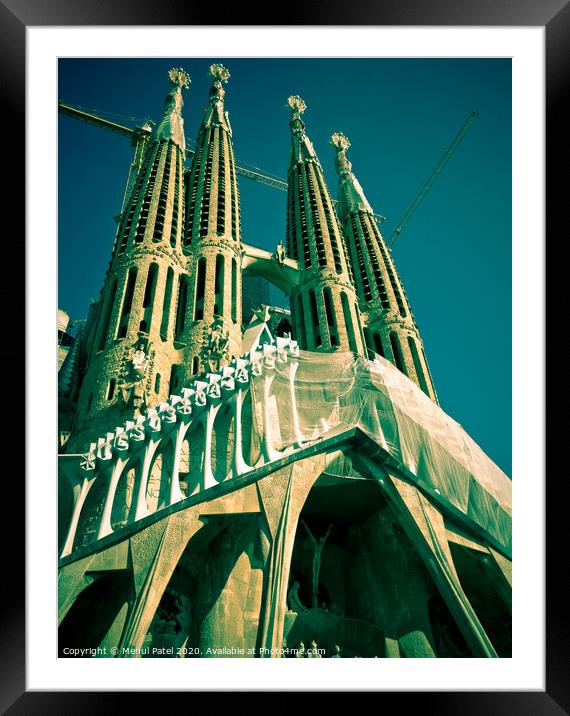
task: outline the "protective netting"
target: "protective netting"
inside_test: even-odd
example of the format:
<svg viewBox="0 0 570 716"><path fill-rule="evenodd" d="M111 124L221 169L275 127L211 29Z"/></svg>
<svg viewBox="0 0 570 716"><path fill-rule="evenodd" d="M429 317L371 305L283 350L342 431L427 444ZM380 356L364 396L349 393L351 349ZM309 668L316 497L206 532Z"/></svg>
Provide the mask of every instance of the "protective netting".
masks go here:
<svg viewBox="0 0 570 716"><path fill-rule="evenodd" d="M344 426L358 426L412 473L418 485L438 494L440 499L462 512L511 553L511 480L491 460L460 426L388 361L380 357L372 362L348 353L321 354L301 351L296 369L289 362L276 365L270 384L266 382L267 373L252 380L252 395L256 414L261 419L263 401L269 407L264 429L270 431L274 448L279 451L299 441L299 437L306 441L313 440L333 429ZM355 473L351 461L343 458L327 468L336 475L348 476Z"/></svg>

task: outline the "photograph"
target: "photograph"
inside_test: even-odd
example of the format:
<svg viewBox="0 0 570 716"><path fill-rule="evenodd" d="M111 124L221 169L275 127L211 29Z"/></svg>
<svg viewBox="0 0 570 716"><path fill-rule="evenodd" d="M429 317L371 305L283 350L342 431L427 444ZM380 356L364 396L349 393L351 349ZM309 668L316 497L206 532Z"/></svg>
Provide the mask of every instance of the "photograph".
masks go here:
<svg viewBox="0 0 570 716"><path fill-rule="evenodd" d="M332 658L509 659L512 652L512 270L512 61L510 57L192 57L59 57L57 61L57 529L57 645L59 658Z"/></svg>

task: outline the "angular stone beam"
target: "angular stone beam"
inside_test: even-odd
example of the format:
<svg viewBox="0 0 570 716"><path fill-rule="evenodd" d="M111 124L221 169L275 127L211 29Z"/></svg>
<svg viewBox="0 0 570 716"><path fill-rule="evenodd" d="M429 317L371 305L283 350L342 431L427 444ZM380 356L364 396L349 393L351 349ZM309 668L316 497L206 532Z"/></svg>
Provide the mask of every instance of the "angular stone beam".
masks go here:
<svg viewBox="0 0 570 716"><path fill-rule="evenodd" d="M262 276L275 286L289 295L293 289L298 285L300 279L297 261L289 258L284 258L280 263L271 252L242 243L242 247L244 251L242 262L243 275L255 275Z"/></svg>
<svg viewBox="0 0 570 716"><path fill-rule="evenodd" d="M90 478L86 483L83 475L73 476L74 506L70 528L62 557L72 550L79 518L88 492L96 479L108 479L109 483L97 534L99 540L112 532L111 519L113 503L118 483L125 468L135 455L144 450L141 468L137 476L135 505L129 516L130 524L148 515L146 492L151 467L164 439L171 439L175 430L171 479L168 506L183 498L178 481L180 454L184 438L193 419L201 417L205 427L205 466L204 485L206 489L216 484L211 469L211 441L216 414L223 403L231 402L234 414L234 454L232 458L232 469L227 477L241 474L254 468L246 464L241 453L241 413L244 390L252 375L259 376L274 369L276 362L286 363L290 356L298 356L298 346L291 338L279 338L275 345L264 345L252 355L235 360L215 373L210 373L202 380L194 380L189 387L182 388L180 394L172 396L135 422L130 421L93 443L90 453L85 457L84 464L89 466ZM263 430L266 436L264 455L269 462L282 456L270 446L270 430ZM267 389L271 382L266 380Z"/></svg>

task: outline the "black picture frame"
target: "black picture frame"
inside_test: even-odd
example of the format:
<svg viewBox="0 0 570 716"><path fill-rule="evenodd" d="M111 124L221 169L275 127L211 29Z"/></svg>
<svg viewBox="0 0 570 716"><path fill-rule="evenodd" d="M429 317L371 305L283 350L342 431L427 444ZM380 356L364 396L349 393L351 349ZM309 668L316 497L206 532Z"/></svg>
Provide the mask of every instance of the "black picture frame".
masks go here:
<svg viewBox="0 0 570 716"><path fill-rule="evenodd" d="M564 226L561 215L567 203L567 181L559 179L568 173L562 149L566 144L568 119L562 108L568 85L569 70L570 6L566 0L453 0L393 0L375 3L365 0L353 0L348 4L332 0L306 6L291 4L284 11L287 25L541 26L545 28L546 56L546 155L547 225L551 232ZM544 692L384 692L381 696L381 710L417 707L424 713L463 715L528 714L533 716L570 713L570 644L564 580L567 571L562 550L567 543L564 517L565 507L556 479L564 480L564 472L553 475L553 485L547 485L546 615L546 688ZM212 25L212 10L208 5L174 0L136 0L101 0L80 2L73 0L0 0L0 89L4 102L4 118L10 125L10 143L25 145L25 94L26 26L150 25ZM0 706L5 714L92 714L132 707L132 693L88 692L31 692L26 690L25 595L25 522L21 515L16 528L19 539L11 538L4 551L5 569L11 588L3 590L7 602L0 621L1 644L0 659ZM14 238L22 236L21 217L25 215L23 154L9 177L3 176L4 207L13 207ZM279 25L238 3L221 14L222 25ZM10 488L12 508L25 506L24 477ZM151 709L163 696L145 692L145 709ZM30 451L34 436L26 435L26 449ZM547 451L550 444L557 438L550 433ZM45 346L46 356L52 348Z"/></svg>

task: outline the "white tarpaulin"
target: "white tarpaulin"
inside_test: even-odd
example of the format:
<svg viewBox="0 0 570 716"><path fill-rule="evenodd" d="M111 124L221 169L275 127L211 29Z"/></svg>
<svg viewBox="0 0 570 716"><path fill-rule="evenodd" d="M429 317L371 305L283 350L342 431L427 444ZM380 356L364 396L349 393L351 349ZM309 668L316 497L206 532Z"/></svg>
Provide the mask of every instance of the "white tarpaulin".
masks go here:
<svg viewBox="0 0 570 716"><path fill-rule="evenodd" d="M296 442L295 426L286 417L293 414L291 402L294 393L299 425L303 438L310 441L341 425L357 426L383 447L412 474L418 486L437 492L441 499L468 517L510 552L511 546L511 480L490 459L455 420L451 418L413 383L388 361L380 357L372 362L348 353L323 354L301 351L294 379L295 390L291 390L290 364L277 364L270 388L269 408L279 413L269 420L274 446L281 450ZM264 377L253 379L252 392L254 400L260 399ZM334 468L342 471L341 464Z"/></svg>

